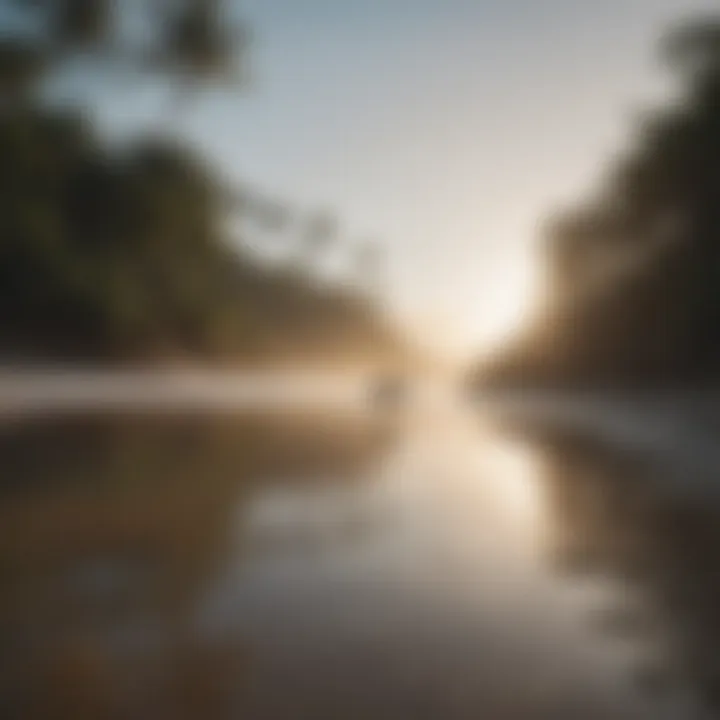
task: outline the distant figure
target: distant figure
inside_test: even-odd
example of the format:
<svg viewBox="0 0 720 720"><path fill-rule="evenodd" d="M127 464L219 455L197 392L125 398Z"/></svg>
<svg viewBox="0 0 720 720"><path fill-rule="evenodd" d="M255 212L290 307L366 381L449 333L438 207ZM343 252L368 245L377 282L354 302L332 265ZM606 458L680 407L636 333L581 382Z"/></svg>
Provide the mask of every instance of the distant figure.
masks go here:
<svg viewBox="0 0 720 720"><path fill-rule="evenodd" d="M406 384L402 377L395 375L385 375L375 380L370 390L370 402L377 410L394 410L399 408L407 401L408 391Z"/></svg>

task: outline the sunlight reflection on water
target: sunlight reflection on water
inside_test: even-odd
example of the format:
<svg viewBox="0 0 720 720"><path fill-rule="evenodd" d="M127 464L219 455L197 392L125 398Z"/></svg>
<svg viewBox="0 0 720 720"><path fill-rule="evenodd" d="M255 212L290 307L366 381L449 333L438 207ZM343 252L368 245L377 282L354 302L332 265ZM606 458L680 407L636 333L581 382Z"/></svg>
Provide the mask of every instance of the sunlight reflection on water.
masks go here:
<svg viewBox="0 0 720 720"><path fill-rule="evenodd" d="M630 660L627 650L591 640L585 620L593 607L607 603L618 591L602 581L582 591L547 572L548 517L542 467L533 447L478 426L477 418L436 402L408 416L404 433L391 452L359 479L333 478L311 488L282 483L260 492L239 517L237 555L204 606L204 619L217 633L238 632L253 649L260 669L250 706L259 718L292 718L293 697L316 717L333 717L332 706L344 692L358 692L357 679L363 677L361 707L376 717L392 717L391 708L406 710L413 694L427 699L427 717L469 718L501 707L519 718L544 717L542 707L554 708L552 717L575 719L580 705L598 708L597 717L656 717L629 688L623 672ZM283 703L273 696L273 684L292 675L294 688ZM310 690L318 674L326 676L326 687L322 695ZM416 674L423 684L409 691L402 673ZM453 692L465 698L459 707L451 705Z"/></svg>
<svg viewBox="0 0 720 720"><path fill-rule="evenodd" d="M144 655L165 642L166 657L173 658L173 627L166 627L167 609L147 615L143 596L168 582L165 599L185 598L182 629L202 646L237 649L246 665L227 664L229 687L241 678L244 716L259 720L295 720L299 715L317 720L344 718L462 720L479 717L557 720L691 718L664 700L663 715L627 678L642 654L658 654L650 638L640 643L603 637L596 626L628 627L628 611L651 623L642 595L609 574L559 573L554 555L593 548L612 557L643 523L643 495L629 492L621 462L607 460L576 441L559 454L548 439L538 443L507 431L434 388L392 416L392 433L343 414L196 415L114 417L107 427L97 418L6 424L5 451L23 482L35 472L38 492L16 496L17 512L6 513L7 547L41 577L45 571L26 560L20 542L50 565L63 561L47 581L51 620L61 600L85 608L101 602L121 615L106 621L110 651L128 653L142 675ZM30 605L25 617L30 630L38 623ZM661 501L659 521L670 511Z"/></svg>

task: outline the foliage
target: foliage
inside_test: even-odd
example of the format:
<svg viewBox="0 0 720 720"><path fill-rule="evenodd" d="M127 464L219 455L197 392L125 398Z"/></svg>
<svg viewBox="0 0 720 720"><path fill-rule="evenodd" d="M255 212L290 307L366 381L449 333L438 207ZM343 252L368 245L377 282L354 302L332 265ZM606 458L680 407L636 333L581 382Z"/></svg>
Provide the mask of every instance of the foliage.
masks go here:
<svg viewBox="0 0 720 720"><path fill-rule="evenodd" d="M52 107L44 91L48 83L74 63L86 63L97 74L110 68L156 75L167 83L195 84L232 80L242 71L243 26L231 16L234 3L224 0L136 0L124 4L105 0L0 0L0 21L8 29L0 43L0 347L3 356L124 359L191 357L239 359L317 355L342 347L373 349L395 347L394 335L371 304L356 293L319 284L308 270L333 241L334 222L322 215L312 219L301 241L299 266L270 270L244 256L228 235L228 219L251 211L199 156L179 142L163 137L135 137L122 146L104 143L88 112ZM276 226L282 225L285 209L277 203L264 212Z"/></svg>
<svg viewBox="0 0 720 720"><path fill-rule="evenodd" d="M673 31L663 43L664 53L682 88L680 101L650 116L644 123L634 148L610 168L597 196L552 222L546 237L551 295L534 325L479 374L485 380L502 383L641 385L702 383L717 376L720 365L720 20L705 19Z"/></svg>
<svg viewBox="0 0 720 720"><path fill-rule="evenodd" d="M0 17L10 30L0 46L2 50L15 56L14 62L2 64L4 81L34 82L38 73L27 73L28 60L38 70L50 73L63 69L65 62L82 60L98 71L98 61L105 60L141 71L190 78L200 81L230 79L237 75L247 38L245 28L233 11L234 4L229 0L132 0L125 2L110 0L0 0Z"/></svg>

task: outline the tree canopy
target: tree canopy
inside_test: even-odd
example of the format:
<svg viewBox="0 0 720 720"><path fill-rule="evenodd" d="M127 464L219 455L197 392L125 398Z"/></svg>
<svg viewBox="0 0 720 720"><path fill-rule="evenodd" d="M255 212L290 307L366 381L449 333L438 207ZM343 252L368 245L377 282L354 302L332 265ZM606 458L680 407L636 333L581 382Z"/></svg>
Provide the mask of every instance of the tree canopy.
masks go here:
<svg viewBox="0 0 720 720"><path fill-rule="evenodd" d="M95 74L119 68L122 73L156 74L166 83L199 88L207 83L234 82L242 73L246 32L230 0L136 0L120 3L109 0L0 0L0 20L7 29L0 43L0 352L5 357L136 359L186 357L243 360L256 357L302 357L397 348L397 337L369 298L357 290L323 284L308 271L333 239L334 221L326 215L312 217L298 240L302 261L272 270L257 263L236 244L228 230L228 218L265 208L265 222L286 225L287 211L281 204L256 199L248 205L221 175L181 140L141 134L122 144L104 142L88 109L55 107L43 91L56 76L77 63L87 63Z"/></svg>
<svg viewBox="0 0 720 720"><path fill-rule="evenodd" d="M720 19L707 18L679 27L664 39L661 49L680 85L680 99L646 116L631 150L610 166L597 192L577 207L559 214L549 225L545 238L551 293L534 323L478 375L485 381L505 383L596 384L683 384L705 382L717 377L720 366Z"/></svg>

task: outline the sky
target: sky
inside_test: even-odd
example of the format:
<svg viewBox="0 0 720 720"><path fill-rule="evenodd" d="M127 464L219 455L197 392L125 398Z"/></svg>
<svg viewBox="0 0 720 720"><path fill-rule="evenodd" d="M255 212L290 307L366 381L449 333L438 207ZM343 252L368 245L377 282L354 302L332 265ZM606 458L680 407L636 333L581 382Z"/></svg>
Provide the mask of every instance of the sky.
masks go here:
<svg viewBox="0 0 720 720"><path fill-rule="evenodd" d="M657 39L668 25L696 10L717 8L716 0L299 0L243 0L241 9L253 34L248 88L240 94L210 96L179 123L232 177L251 182L303 209L331 209L340 219L343 238L377 238L387 253L389 278L388 305L417 334L453 353L470 354L502 341L532 305L538 284L538 225L552 211L587 192L607 160L632 138L634 116L658 99L664 88L654 53ZM116 121L132 121L139 109L120 100L108 106Z"/></svg>

